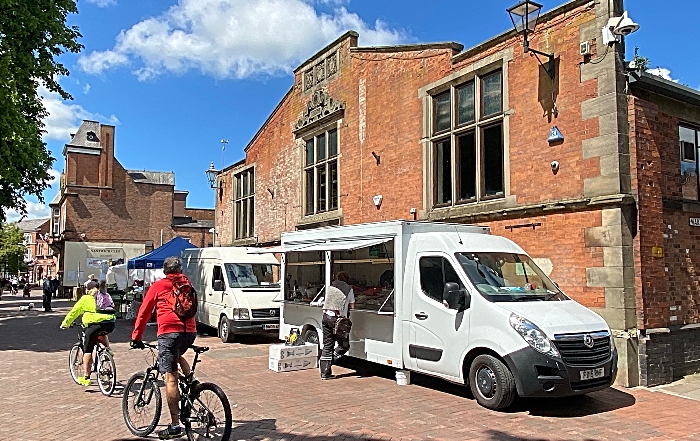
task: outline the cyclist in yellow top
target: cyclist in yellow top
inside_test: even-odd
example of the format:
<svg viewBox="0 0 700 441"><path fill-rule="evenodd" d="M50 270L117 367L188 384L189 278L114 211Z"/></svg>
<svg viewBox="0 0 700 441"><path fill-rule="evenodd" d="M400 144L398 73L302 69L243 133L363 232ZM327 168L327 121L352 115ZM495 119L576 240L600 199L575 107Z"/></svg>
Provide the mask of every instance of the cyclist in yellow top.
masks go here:
<svg viewBox="0 0 700 441"><path fill-rule="evenodd" d="M70 326L76 318L82 314L82 322L85 327L84 352L83 358L84 376L78 378L79 385L90 386L90 380L92 360L92 353L101 332L110 333L114 330L116 318L113 311L98 310L95 295L98 291L96 282L89 282L86 287L88 289L87 294L83 296L79 299L68 313L61 324L61 330Z"/></svg>

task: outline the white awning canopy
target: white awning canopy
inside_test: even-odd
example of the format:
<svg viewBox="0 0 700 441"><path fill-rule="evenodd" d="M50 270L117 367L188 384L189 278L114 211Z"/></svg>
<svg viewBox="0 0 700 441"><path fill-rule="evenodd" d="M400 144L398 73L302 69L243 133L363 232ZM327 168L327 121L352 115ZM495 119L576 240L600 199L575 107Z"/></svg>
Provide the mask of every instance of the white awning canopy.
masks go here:
<svg viewBox="0 0 700 441"><path fill-rule="evenodd" d="M346 251L359 249L381 244L391 240L391 238L376 238L372 239L352 240L311 244L295 251L301 251L305 252L310 251Z"/></svg>

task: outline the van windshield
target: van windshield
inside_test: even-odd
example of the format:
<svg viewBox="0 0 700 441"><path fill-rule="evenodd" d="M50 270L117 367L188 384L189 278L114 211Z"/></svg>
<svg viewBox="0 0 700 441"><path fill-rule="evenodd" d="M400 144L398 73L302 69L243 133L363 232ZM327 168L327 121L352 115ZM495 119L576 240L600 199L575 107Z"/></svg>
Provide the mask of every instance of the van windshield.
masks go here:
<svg viewBox="0 0 700 441"><path fill-rule="evenodd" d="M226 263L225 266L229 286L233 288L265 287L272 286L279 286L279 265L270 264L230 263Z"/></svg>
<svg viewBox="0 0 700 441"><path fill-rule="evenodd" d="M542 271L527 255L507 253L457 253L456 256L462 267L473 284L487 300L494 302L533 301L557 301L569 299Z"/></svg>

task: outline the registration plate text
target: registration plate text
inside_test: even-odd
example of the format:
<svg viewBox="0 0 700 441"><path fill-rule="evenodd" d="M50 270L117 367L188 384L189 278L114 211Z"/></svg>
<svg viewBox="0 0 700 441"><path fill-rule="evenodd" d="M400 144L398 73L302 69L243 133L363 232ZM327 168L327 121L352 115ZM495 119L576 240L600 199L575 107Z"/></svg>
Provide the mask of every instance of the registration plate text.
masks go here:
<svg viewBox="0 0 700 441"><path fill-rule="evenodd" d="M595 379L604 377L604 368L600 367L602 368L598 368L585 370L580 371L580 381Z"/></svg>
<svg viewBox="0 0 700 441"><path fill-rule="evenodd" d="M263 330L272 330L279 329L279 324L263 324L262 326Z"/></svg>

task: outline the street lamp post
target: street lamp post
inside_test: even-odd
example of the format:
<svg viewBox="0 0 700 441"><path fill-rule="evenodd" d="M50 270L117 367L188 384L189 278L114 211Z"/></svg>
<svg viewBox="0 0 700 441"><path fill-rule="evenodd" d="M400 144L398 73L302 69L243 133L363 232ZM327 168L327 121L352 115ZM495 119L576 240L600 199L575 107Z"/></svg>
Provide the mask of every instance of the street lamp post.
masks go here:
<svg viewBox="0 0 700 441"><path fill-rule="evenodd" d="M205 171L209 184L212 189L217 189L217 178L219 171L214 168L214 164L212 161L209 168ZM212 229L213 239L212 244L216 247L216 233L217 209L217 205L216 190L215 192L215 201L214 224L214 228ZM220 192L223 189L219 189Z"/></svg>

